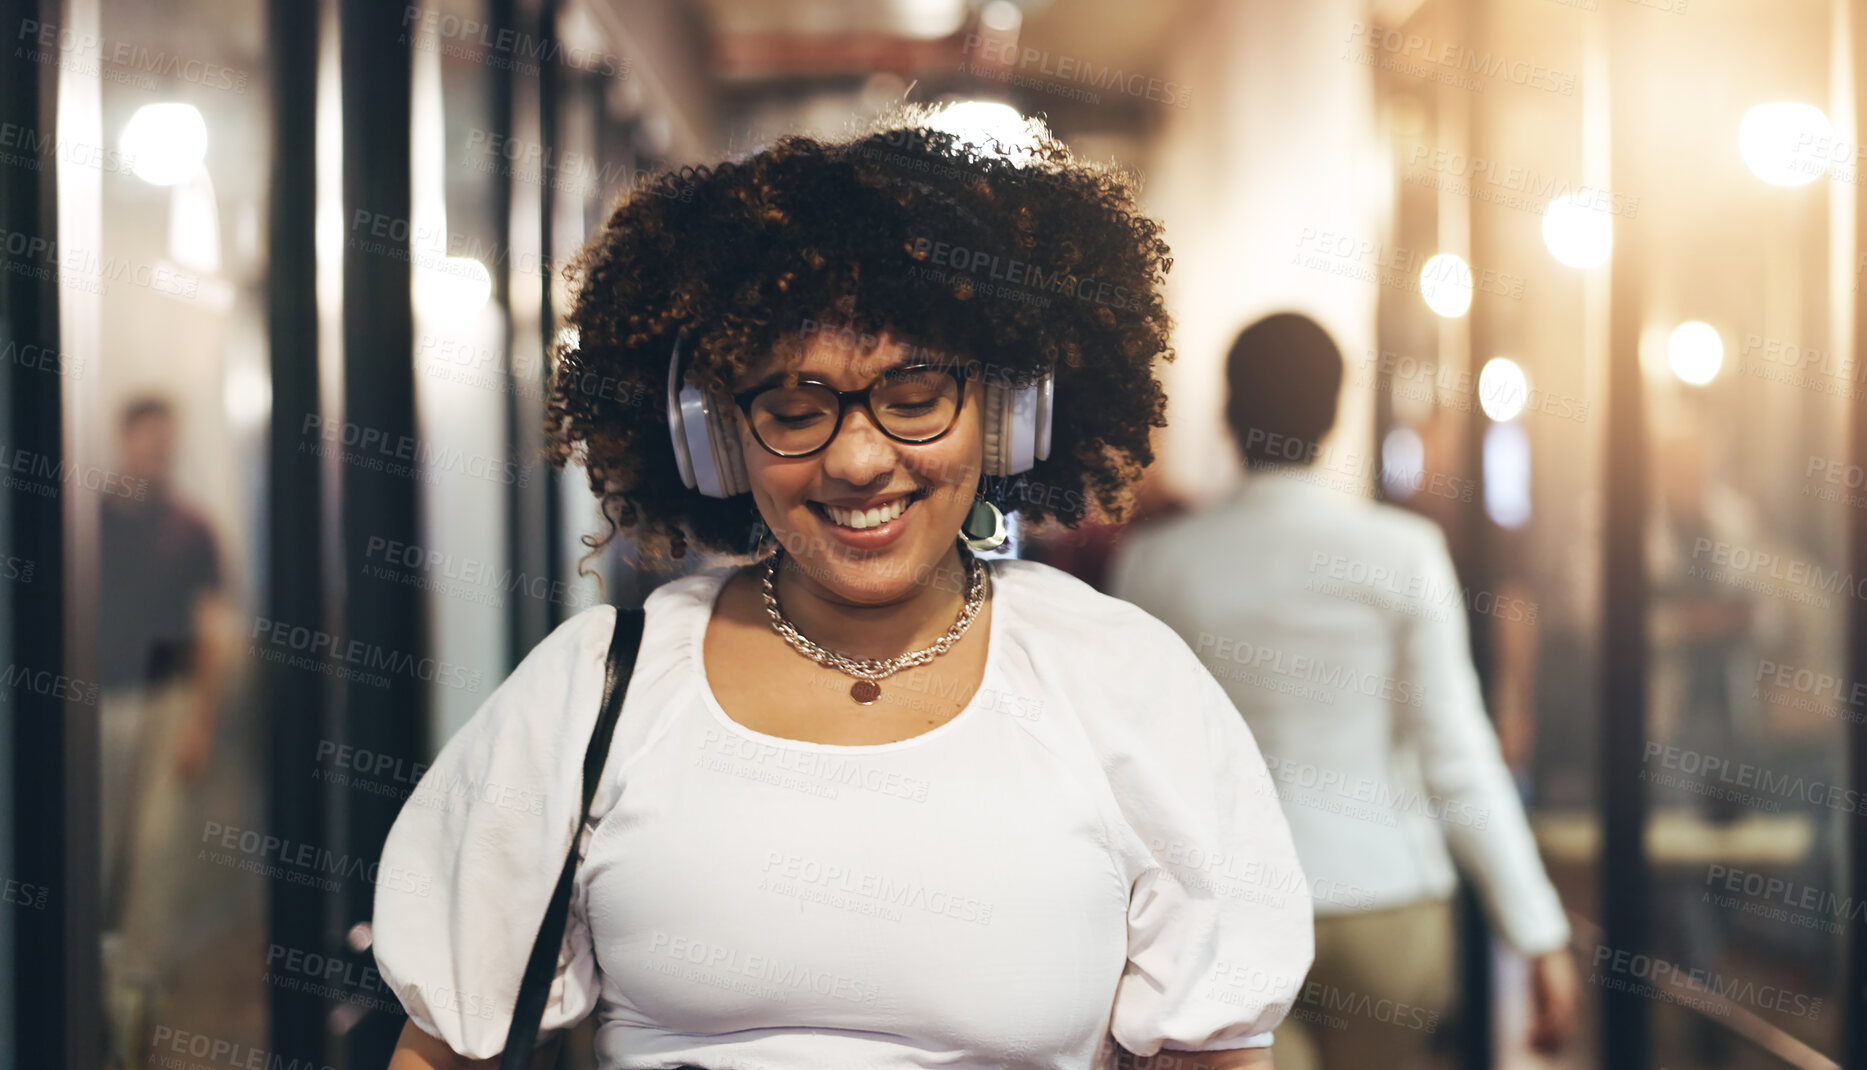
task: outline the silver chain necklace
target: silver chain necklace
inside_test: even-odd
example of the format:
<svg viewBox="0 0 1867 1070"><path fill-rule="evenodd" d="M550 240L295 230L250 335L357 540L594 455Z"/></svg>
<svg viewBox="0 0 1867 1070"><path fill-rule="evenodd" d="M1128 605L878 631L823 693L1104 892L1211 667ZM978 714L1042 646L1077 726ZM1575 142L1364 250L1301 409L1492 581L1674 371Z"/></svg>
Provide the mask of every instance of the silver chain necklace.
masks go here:
<svg viewBox="0 0 1867 1070"><path fill-rule="evenodd" d="M820 664L858 678L850 687L850 697L859 704L870 705L879 698L881 691L878 681L906 668L925 664L947 651L967 630L983 605L986 571L984 565L968 551L962 551L960 555L969 575L965 605L955 623L931 646L886 659L858 659L826 649L801 634L782 612L775 593L774 579L782 549L774 552L766 561L762 581L764 600L772 626L794 650Z"/></svg>

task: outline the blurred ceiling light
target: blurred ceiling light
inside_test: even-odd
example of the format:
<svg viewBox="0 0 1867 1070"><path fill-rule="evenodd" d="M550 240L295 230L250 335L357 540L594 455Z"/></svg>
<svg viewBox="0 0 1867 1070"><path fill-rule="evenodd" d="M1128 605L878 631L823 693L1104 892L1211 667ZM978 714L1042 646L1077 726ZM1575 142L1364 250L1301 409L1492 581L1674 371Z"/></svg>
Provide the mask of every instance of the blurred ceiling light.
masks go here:
<svg viewBox="0 0 1867 1070"><path fill-rule="evenodd" d="M1715 377L1722 364L1723 350L1722 340L1716 329L1704 321L1688 321L1677 326L1670 334L1667 349L1670 368L1678 378L1690 384L1701 385L1708 383Z"/></svg>
<svg viewBox="0 0 1867 1070"><path fill-rule="evenodd" d="M1036 124L1007 104L985 101L963 101L946 106L931 119L929 124L932 128L953 133L965 144L991 151L994 142L1016 163L1029 154L1028 149L1019 153L1018 148L1029 145L1036 140Z"/></svg>
<svg viewBox="0 0 1867 1070"><path fill-rule="evenodd" d="M1381 446L1382 480L1390 499L1402 500L1411 497L1424 478L1424 443L1416 431L1404 426L1397 426L1390 430L1384 438Z"/></svg>
<svg viewBox="0 0 1867 1070"><path fill-rule="evenodd" d="M1542 232L1546 245L1553 256L1566 266L1585 269L1599 266L1607 260L1612 248L1613 227L1610 217L1599 208L1586 205L1575 195L1564 195L1550 201L1546 208L1542 225Z"/></svg>
<svg viewBox="0 0 1867 1070"><path fill-rule="evenodd" d="M168 102L144 105L133 114L120 136L119 150L130 161L132 172L145 181L160 186L172 185L189 177L202 167L206 154L208 135L205 122L199 110L190 104Z"/></svg>
<svg viewBox="0 0 1867 1070"><path fill-rule="evenodd" d="M272 384L268 373L264 367L255 363L239 361L230 363L223 385L223 406L231 423L245 431L261 426L270 412L272 397Z"/></svg>
<svg viewBox="0 0 1867 1070"><path fill-rule="evenodd" d="M960 30L964 24L968 9L967 0L897 0L895 5L899 26L904 34L911 37L932 38L946 37Z"/></svg>
<svg viewBox="0 0 1867 1070"><path fill-rule="evenodd" d="M983 28L999 33L1012 33L1020 28L1023 18L1022 9L1010 0L989 0L980 11L979 20Z"/></svg>
<svg viewBox="0 0 1867 1070"><path fill-rule="evenodd" d="M219 207L212 182L205 169L198 168L189 178L171 186L168 226L169 256L183 266L198 273L217 274L221 268L221 236L219 222Z"/></svg>
<svg viewBox="0 0 1867 1070"><path fill-rule="evenodd" d="M1422 269L1420 280L1421 293L1429 308L1441 317L1454 318L1464 315L1468 310L1472 301L1473 278L1469 266L1456 254L1440 254L1429 259Z"/></svg>
<svg viewBox="0 0 1867 1070"><path fill-rule="evenodd" d="M1804 185L1822 176L1827 166L1823 147L1833 145L1833 128L1825 114L1815 106L1794 102L1777 102L1753 106L1740 123L1739 144L1745 162L1756 176L1770 184L1790 187Z"/></svg>
<svg viewBox="0 0 1867 1070"><path fill-rule="evenodd" d="M414 300L419 314L439 324L455 325L476 315L491 298L492 284L490 273L480 261L470 258L448 257L438 265L422 265L416 269L414 281Z"/></svg>
<svg viewBox="0 0 1867 1070"><path fill-rule="evenodd" d="M1498 423L1486 428L1482 447L1485 511L1494 522L1507 529L1521 528L1531 517L1531 471L1529 438L1521 425Z"/></svg>
<svg viewBox="0 0 1867 1070"><path fill-rule="evenodd" d="M1491 420L1501 423L1515 419L1524 409L1529 389L1526 374L1516 362L1504 357L1494 357L1481 368L1478 385L1481 408Z"/></svg>

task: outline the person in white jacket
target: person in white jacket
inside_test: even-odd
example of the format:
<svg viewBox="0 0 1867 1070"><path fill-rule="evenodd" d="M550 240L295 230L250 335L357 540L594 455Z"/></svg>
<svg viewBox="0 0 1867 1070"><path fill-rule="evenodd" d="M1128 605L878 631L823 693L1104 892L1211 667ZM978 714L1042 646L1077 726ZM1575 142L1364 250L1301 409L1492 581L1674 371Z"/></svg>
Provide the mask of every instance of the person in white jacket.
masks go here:
<svg viewBox="0 0 1867 1070"><path fill-rule="evenodd" d="M1531 959L1532 1045L1555 1051L1573 1030L1578 984L1565 914L1544 870L1486 711L1468 647L1465 598L1439 527L1419 514L1363 499L1352 488L1352 459L1322 451L1320 442L1333 424L1343 368L1340 353L1325 331L1308 317L1281 312L1242 331L1228 356L1227 422L1248 468L1244 484L1211 508L1129 531L1111 566L1110 591L1173 626L1219 679L1262 747L1313 890L1316 958L1301 998L1277 1036L1280 1068L1319 1064L1332 1070L1432 1066L1453 1047L1453 1029L1441 1027L1456 1005L1453 856L1474 879L1492 923L1514 949Z"/></svg>

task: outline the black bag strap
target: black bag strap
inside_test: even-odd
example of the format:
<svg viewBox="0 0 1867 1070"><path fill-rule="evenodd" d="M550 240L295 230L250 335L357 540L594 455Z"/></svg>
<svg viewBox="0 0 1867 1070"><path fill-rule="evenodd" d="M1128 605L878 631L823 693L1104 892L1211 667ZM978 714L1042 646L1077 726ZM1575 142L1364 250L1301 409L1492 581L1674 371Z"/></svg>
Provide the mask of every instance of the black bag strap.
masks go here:
<svg viewBox="0 0 1867 1070"><path fill-rule="evenodd" d="M606 664L606 675L601 707L583 762L581 814L555 890L536 939L524 973L500 1063L501 1070L524 1070L536 1042L545 1003L553 980L567 922L573 880L579 860L578 847L608 752L629 680L632 675L645 624L645 610L618 610Z"/></svg>

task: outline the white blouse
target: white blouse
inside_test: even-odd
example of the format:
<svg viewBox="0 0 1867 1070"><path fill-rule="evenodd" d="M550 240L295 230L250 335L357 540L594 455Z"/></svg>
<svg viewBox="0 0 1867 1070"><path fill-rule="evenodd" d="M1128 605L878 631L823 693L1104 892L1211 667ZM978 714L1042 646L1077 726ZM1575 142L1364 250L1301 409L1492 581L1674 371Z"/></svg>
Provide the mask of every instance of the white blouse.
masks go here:
<svg viewBox="0 0 1867 1070"><path fill-rule="evenodd" d="M1161 621L1036 561L996 560L986 663L981 687L960 715L922 735L882 745L828 745L769 736L735 723L716 702L702 667L703 635L731 565L670 581L647 598L646 634L582 843L569 924L541 1029L563 1029L596 1012L598 1065L609 1070L702 1066L714 1070L1113 1067L1112 1039L1136 1054L1268 1046L1312 962L1311 897L1269 774L1243 718L1193 652ZM614 608L583 610L541 641L442 750L395 822L384 849L383 870L428 878L378 883L372 928L377 966L416 1024L467 1057L488 1058L502 1049L521 974L576 826L582 758L597 714Z"/></svg>

